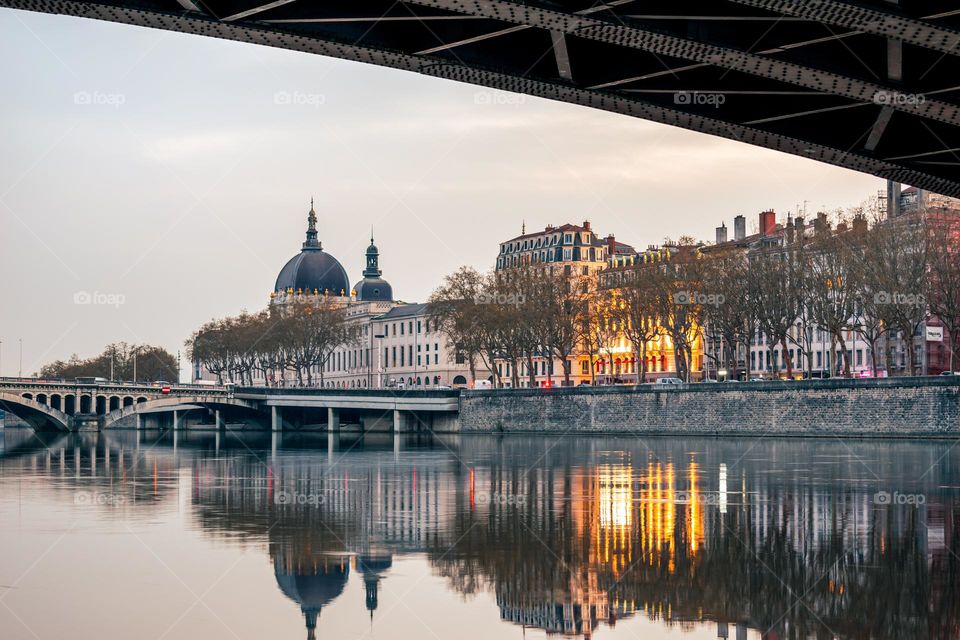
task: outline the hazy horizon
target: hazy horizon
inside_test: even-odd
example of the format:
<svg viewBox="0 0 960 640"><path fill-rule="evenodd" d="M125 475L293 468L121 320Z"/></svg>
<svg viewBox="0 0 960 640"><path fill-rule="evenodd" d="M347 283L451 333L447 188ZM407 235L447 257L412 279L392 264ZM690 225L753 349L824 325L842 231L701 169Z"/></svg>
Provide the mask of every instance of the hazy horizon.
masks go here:
<svg viewBox="0 0 960 640"><path fill-rule="evenodd" d="M18 339L23 338L23 373L27 376L53 360L97 355L108 342L154 343L175 353L194 329L211 318L264 308L280 267L300 249L311 197L315 198L322 246L341 261L353 282L360 280L371 224L381 253L381 267L399 300L423 302L444 275L467 263L481 270L492 267L500 241L547 225L590 220L595 231L638 247L687 234L711 242L714 227L743 213L750 228L760 210L774 208L781 218L806 200L810 210L848 208L874 196L885 184L878 178L751 146L623 116L399 71L283 50L96 21L2 9L0 13L0 50L10 95L0 106L5 151L0 158L0 205L6 230L0 237L0 260L3 264L0 375L18 374ZM81 294L103 294L89 305Z"/></svg>

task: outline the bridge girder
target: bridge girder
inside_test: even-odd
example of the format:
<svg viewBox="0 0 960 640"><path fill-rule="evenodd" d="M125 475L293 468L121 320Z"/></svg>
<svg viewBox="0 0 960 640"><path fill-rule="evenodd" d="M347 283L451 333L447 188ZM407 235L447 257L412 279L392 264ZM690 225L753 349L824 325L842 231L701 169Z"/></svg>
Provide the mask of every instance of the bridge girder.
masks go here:
<svg viewBox="0 0 960 640"><path fill-rule="evenodd" d="M99 0L0 0L0 6L98 19L271 46L368 63L601 109L761 146L960 197L960 30L960 11L950 10L950 2L902 0L899 7L880 0L809 0L671 0L590 2L586 1L518 2L507 0L418 0L411 2L363 0L323 2L248 0ZM838 33L830 25L850 30Z"/></svg>

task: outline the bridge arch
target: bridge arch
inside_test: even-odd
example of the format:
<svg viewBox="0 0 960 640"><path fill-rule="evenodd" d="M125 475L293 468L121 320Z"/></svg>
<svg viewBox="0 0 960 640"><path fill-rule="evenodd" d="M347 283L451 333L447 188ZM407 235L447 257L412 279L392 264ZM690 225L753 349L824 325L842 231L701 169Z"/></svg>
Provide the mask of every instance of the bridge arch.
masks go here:
<svg viewBox="0 0 960 640"><path fill-rule="evenodd" d="M69 416L63 412L38 402L31 397L25 397L30 394L15 395L10 393L0 392L0 408L4 409L26 421L36 431L69 431Z"/></svg>
<svg viewBox="0 0 960 640"><path fill-rule="evenodd" d="M262 413L257 402L219 396L169 396L150 400L140 397L136 403L122 407L105 414L102 422L103 428L108 428L121 419L140 413L146 413L162 411L166 409L171 410L179 406L188 405L212 409L233 408L245 409L258 414Z"/></svg>
<svg viewBox="0 0 960 640"><path fill-rule="evenodd" d="M54 409L61 410L62 408L62 396L59 394L51 394L49 401L49 406Z"/></svg>
<svg viewBox="0 0 960 640"><path fill-rule="evenodd" d="M79 413L83 414L87 414L92 412L92 396L88 394L84 394L80 396L79 403Z"/></svg>

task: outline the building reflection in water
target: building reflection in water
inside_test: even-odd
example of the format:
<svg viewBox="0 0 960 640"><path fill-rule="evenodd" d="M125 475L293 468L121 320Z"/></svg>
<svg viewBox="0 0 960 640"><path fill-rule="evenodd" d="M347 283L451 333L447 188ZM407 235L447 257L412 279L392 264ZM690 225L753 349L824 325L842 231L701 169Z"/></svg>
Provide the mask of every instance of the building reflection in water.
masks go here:
<svg viewBox="0 0 960 640"><path fill-rule="evenodd" d="M239 449L214 453L201 444L142 452L112 438L65 442L5 460L3 470L42 474L66 494L109 485L130 493L129 503L107 515L129 518L131 509L157 507L186 478L190 485L190 511L197 527L207 535L268 549L279 589L301 609L309 638L315 637L321 611L334 616L353 575L363 583L365 605L373 625L382 588L398 555L424 556L454 591L465 597L483 591L494 592L501 620L554 633L591 637L599 627L640 615L685 629L712 624L720 637L746 638L747 629L766 638L951 638L960 635L960 527L955 456L945 445L853 444L854 454L842 457L827 443L804 441L757 443L656 441L648 446L618 441L599 451L595 440L558 443L543 460L543 439L466 439L454 450L375 451L357 447L332 464L324 452L300 450L268 455ZM864 458L899 492L924 495L923 505L878 504L873 470L864 469ZM932 468L922 479L914 470Z"/></svg>

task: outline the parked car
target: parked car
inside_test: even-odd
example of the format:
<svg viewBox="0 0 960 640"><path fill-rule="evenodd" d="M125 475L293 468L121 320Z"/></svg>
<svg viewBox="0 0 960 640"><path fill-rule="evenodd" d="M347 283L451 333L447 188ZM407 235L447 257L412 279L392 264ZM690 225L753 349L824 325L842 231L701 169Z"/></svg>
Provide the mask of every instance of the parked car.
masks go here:
<svg viewBox="0 0 960 640"><path fill-rule="evenodd" d="M944 371L939 375L944 376L960 376L960 371Z"/></svg>
<svg viewBox="0 0 960 640"><path fill-rule="evenodd" d="M679 378L675 377L665 377L657 379L656 384L664 384L669 385L684 384L683 380Z"/></svg>

